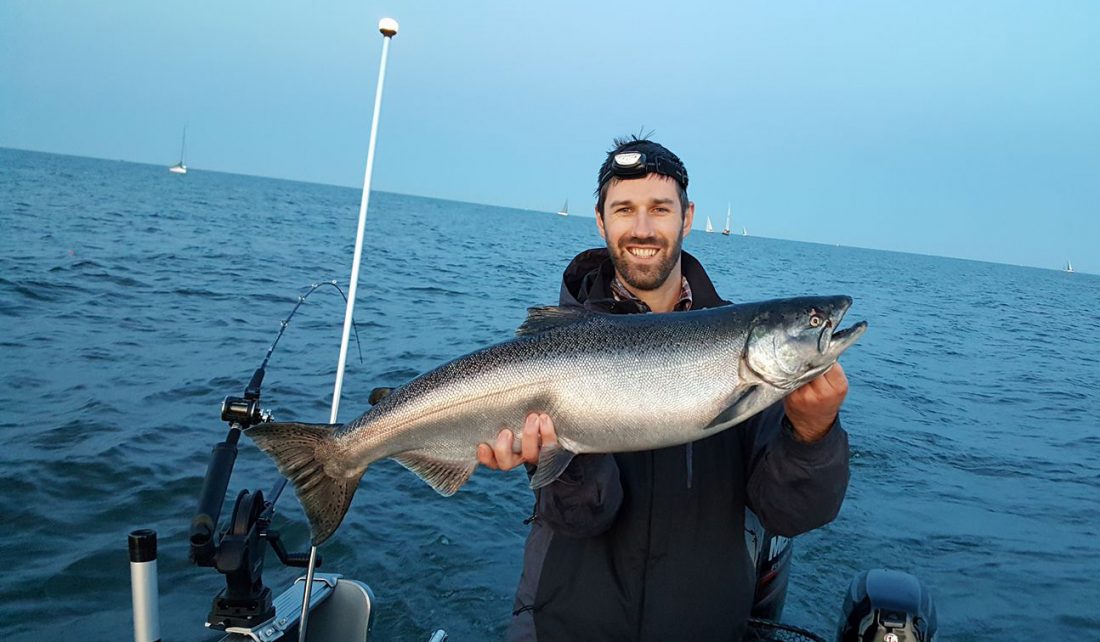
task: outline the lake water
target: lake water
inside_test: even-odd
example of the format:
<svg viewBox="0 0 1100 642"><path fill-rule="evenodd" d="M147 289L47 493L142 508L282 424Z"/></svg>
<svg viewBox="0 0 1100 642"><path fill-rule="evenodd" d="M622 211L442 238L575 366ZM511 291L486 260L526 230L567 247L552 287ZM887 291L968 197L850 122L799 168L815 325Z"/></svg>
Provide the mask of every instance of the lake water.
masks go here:
<svg viewBox="0 0 1100 642"><path fill-rule="evenodd" d="M162 636L172 640L209 640L202 623L222 577L187 562L187 535L210 450L226 433L218 414L222 397L239 394L299 296L312 282L348 280L360 193L353 189L199 171L176 177L161 167L0 149L0 427L6 444L0 452L0 563L0 629L8 640L127 638L132 634L126 533L145 526L159 531ZM738 301L808 294L849 293L855 301L848 320L868 319L870 330L843 358L852 385L844 415L853 453L851 489L836 522L797 539L787 621L831 636L848 581L859 570L886 567L914 573L931 587L939 609L941 635L946 640L1099 639L1100 629L1100 277L951 259L695 232L684 245L704 263L723 296ZM510 337L529 306L556 302L561 271L576 252L601 244L592 219L376 192L371 202L357 315L363 358L351 347L341 420L363 412L371 387L398 384L451 358ZM522 473L478 472L454 498L442 498L399 465L386 461L371 467L338 534L322 548L326 569L367 581L377 595L377 639L422 639L441 626L456 640L499 639L509 618L531 498ZM344 306L333 288L323 288L296 315L272 360L264 386L265 405L281 420L327 422ZM272 463L244 438L230 490L271 487L278 476ZM297 499L287 492L275 522L292 550L306 550L309 535ZM271 554L264 578L277 592L301 572L283 568Z"/></svg>

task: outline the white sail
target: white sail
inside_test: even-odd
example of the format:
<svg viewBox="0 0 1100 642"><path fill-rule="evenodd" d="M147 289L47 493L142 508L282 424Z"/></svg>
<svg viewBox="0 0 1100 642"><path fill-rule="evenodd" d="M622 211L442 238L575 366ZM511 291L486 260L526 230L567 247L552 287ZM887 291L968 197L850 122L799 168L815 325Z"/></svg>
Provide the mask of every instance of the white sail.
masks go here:
<svg viewBox="0 0 1100 642"><path fill-rule="evenodd" d="M180 158L179 162L175 165L169 167L169 171L176 174L187 174L187 167L185 163L185 156L186 134L187 127L185 125L182 136Z"/></svg>
<svg viewBox="0 0 1100 642"><path fill-rule="evenodd" d="M708 234L709 233L713 232L713 228L711 220L708 215L706 219L706 225L705 230Z"/></svg>
<svg viewBox="0 0 1100 642"><path fill-rule="evenodd" d="M563 216L567 216L569 215L568 208L568 200L566 200L563 205L560 211L556 212L560 215Z"/></svg>
<svg viewBox="0 0 1100 642"><path fill-rule="evenodd" d="M732 205L728 204L727 211L727 215L725 227L722 232L723 235L730 235L731 229L731 206Z"/></svg>

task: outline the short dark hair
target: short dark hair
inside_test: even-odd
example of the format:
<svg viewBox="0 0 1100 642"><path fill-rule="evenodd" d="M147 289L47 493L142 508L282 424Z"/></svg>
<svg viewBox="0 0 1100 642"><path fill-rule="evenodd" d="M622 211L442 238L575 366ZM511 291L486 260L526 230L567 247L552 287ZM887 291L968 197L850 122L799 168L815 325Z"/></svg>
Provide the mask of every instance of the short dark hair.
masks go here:
<svg viewBox="0 0 1100 642"><path fill-rule="evenodd" d="M663 146L645 137L633 135L629 137L621 137L614 139L612 148L608 151L604 162L601 166L595 193L597 200L596 206L598 213L602 217L608 189L610 185L626 179L612 175L609 170L616 154L633 151L642 152L653 161L658 159L676 169L676 175L653 171L648 173L659 173L676 181L678 189L682 216L686 216L687 209L690 204L687 193L687 171L679 157Z"/></svg>

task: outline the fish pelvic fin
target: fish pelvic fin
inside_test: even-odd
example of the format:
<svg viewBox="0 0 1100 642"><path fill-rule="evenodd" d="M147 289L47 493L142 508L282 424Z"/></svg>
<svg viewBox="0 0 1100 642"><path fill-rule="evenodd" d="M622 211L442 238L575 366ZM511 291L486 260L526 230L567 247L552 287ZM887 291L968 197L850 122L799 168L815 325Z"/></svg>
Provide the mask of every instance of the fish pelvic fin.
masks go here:
<svg viewBox="0 0 1100 642"><path fill-rule="evenodd" d="M400 464L418 476L440 494L444 496L451 496L461 488L473 473L477 465L477 461L449 461L433 457L431 453L420 451L411 451L392 456Z"/></svg>
<svg viewBox="0 0 1100 642"><path fill-rule="evenodd" d="M546 444L540 450L537 468L530 481L530 487L534 490L548 485L556 480L565 470L576 454L556 444Z"/></svg>
<svg viewBox="0 0 1100 642"><path fill-rule="evenodd" d="M363 472L351 477L333 477L325 471L326 463L336 455L336 445L333 438L334 429L340 425L289 423L263 423L248 429L246 433L260 449L273 458L279 470L293 485L310 523L312 545L318 546L329 538L341 523L347 512Z"/></svg>
<svg viewBox="0 0 1100 642"><path fill-rule="evenodd" d="M522 336L536 334L555 328L569 325L583 320L597 313L591 312L583 308L550 306L528 308L528 316L516 331L516 336Z"/></svg>

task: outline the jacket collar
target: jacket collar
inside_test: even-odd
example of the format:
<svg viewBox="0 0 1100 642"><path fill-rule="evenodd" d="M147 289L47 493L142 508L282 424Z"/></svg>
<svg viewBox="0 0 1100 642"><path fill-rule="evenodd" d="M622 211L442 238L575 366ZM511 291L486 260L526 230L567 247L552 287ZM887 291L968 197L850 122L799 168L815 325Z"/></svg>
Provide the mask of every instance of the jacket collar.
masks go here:
<svg viewBox="0 0 1100 642"><path fill-rule="evenodd" d="M579 253L564 271L560 299L561 305L615 313L634 313L642 311L632 301L617 301L612 297L610 285L615 273L608 248L595 248ZM681 251L681 272L687 279L693 295L693 309L701 309L728 304L719 296L700 262L686 251Z"/></svg>

